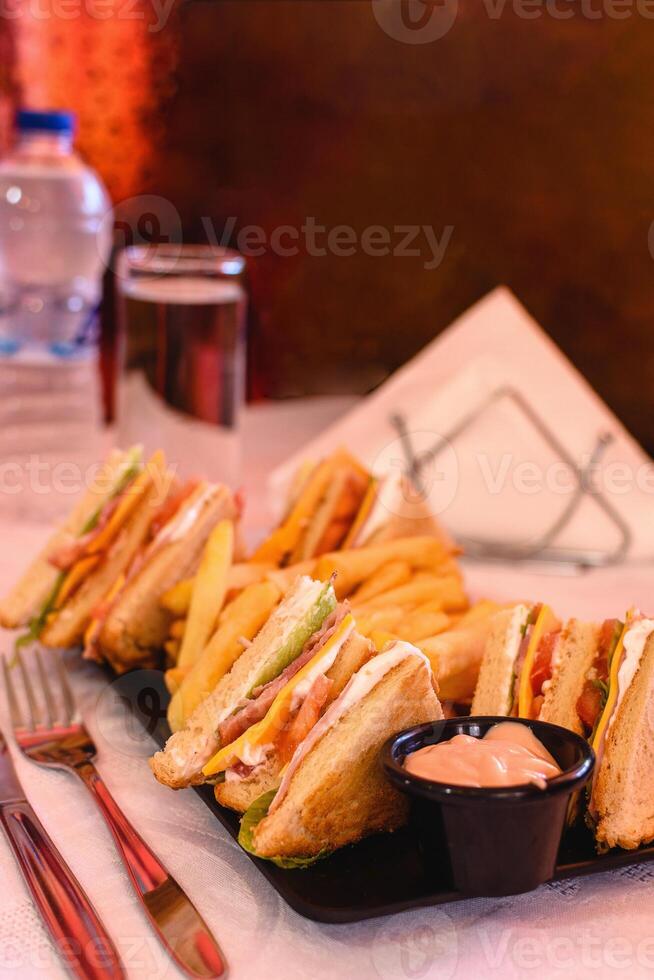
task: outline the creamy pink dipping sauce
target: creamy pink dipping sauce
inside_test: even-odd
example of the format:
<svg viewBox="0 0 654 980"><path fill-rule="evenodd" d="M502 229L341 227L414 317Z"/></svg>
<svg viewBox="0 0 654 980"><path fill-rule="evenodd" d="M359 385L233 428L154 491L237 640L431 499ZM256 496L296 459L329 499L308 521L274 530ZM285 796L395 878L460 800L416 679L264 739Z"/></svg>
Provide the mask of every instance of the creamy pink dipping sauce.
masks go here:
<svg viewBox="0 0 654 980"><path fill-rule="evenodd" d="M448 741L424 747L408 755L403 765L408 772L419 777L440 783L473 787L502 787L532 784L544 789L548 779L560 774L562 770L548 751L527 726L512 722L505 722L492 726L482 739L459 733Z"/></svg>

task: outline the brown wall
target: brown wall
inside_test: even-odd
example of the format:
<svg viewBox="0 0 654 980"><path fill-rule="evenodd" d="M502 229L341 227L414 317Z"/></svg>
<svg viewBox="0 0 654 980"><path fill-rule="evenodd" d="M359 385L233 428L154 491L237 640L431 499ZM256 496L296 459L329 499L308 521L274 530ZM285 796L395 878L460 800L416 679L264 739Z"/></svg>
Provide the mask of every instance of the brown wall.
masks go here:
<svg viewBox="0 0 654 980"><path fill-rule="evenodd" d="M39 24L34 29L49 49L57 99L93 116L96 131L80 133L85 153L107 176L118 197L151 192L168 198L181 213L186 239L205 240L207 217L219 235L228 217L236 217L235 232L253 223L269 234L279 225L301 226L309 215L328 228L345 223L359 235L369 226L431 225L439 237L446 225L454 228L441 265L425 270L429 252L417 257L372 257L359 249L351 257L265 254L251 260L252 332L251 339L252 393L276 396L368 389L428 341L457 314L500 281L510 286L640 439L653 450L654 262L648 248L648 230L654 216L654 23L631 10L625 20L583 14L608 8L605 0L557 0L575 13L571 20L520 18L507 3L499 19L488 16L495 0L459 0L457 18L446 36L427 44L400 43L375 21L371 0L192 0L179 6L161 33L150 32L147 24ZM110 132L102 130L103 108L111 94ZM31 77L44 84L42 70L18 73L27 87ZM64 48L76 71L66 71ZM103 95L96 113L93 92Z"/></svg>
<svg viewBox="0 0 654 980"><path fill-rule="evenodd" d="M423 269L424 258L264 256L252 261L252 297L256 319L253 343L260 390L278 395L366 388L413 353L469 304L498 282L507 282L641 439L654 446L652 377L654 310L654 262L648 251L648 228L654 217L654 23L635 15L625 20L583 18L578 3L573 21L525 20L508 11L492 21L479 0L460 0L458 18L446 37L416 46L395 41L376 24L370 2L228 2L186 5L181 18L178 88L168 111L169 143L158 177L160 189L180 206L190 231L201 237L197 218L209 214L220 228L229 214L270 231L278 224L301 224L309 214L328 226L344 223L361 232L367 225L431 224L439 234L445 225L455 226L443 263L434 272Z"/></svg>

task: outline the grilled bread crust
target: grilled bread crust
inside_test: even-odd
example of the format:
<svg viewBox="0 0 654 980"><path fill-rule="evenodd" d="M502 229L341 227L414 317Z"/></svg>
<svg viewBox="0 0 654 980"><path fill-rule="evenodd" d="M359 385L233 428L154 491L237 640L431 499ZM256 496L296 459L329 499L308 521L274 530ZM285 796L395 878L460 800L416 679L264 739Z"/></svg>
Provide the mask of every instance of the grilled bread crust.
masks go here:
<svg viewBox="0 0 654 980"><path fill-rule="evenodd" d="M281 779L282 762L273 755L261 766L257 767L251 775L240 780L228 780L215 786L215 794L217 801L223 805L243 813L262 794L278 786ZM355 631L349 638L340 651L332 667L325 675L332 681L327 705L337 698L352 675L376 653L371 642Z"/></svg>
<svg viewBox="0 0 654 980"><path fill-rule="evenodd" d="M633 849L654 839L654 782L651 775L654 770L654 633L646 641L638 669L620 705L607 735L598 775L593 791L591 806L597 813L596 839L601 848L618 846L627 849Z"/></svg>
<svg viewBox="0 0 654 980"><path fill-rule="evenodd" d="M100 634L99 645L103 655L117 673L121 673L135 666L149 666L157 662L160 650L167 637L173 615L161 606L159 600L163 593L183 579L193 575L199 565L208 536L219 520L236 518L236 511L232 495L225 490L217 493L206 501L193 525L181 539L163 545L129 582L109 612Z"/></svg>
<svg viewBox="0 0 654 980"><path fill-rule="evenodd" d="M371 833L395 830L407 820L408 801L389 784L379 763L379 751L388 738L406 727L442 718L442 709L434 691L432 673L422 658L410 657L388 672L375 687L340 718L305 756L292 777L285 797L277 809L263 819L253 833L256 851L263 857L284 856L311 856L352 843Z"/></svg>

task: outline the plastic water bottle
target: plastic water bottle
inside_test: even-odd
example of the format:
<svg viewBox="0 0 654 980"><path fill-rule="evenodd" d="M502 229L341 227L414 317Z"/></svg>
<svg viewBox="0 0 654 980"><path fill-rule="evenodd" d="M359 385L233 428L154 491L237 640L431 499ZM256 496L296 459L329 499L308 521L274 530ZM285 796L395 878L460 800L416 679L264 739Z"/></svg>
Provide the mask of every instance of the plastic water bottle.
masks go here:
<svg viewBox="0 0 654 980"><path fill-rule="evenodd" d="M70 113L20 111L17 117L17 141L11 154L0 163L0 517L9 510L13 516L41 516L47 520L60 509L53 500L67 492L55 484L54 469L61 461L82 467L100 451L102 415L98 344L98 309L101 298L102 278L111 247L112 225L106 217L111 205L105 187L98 176L73 150L74 117ZM41 469L37 480L32 472L37 462ZM69 466L67 480L74 483L73 469Z"/></svg>

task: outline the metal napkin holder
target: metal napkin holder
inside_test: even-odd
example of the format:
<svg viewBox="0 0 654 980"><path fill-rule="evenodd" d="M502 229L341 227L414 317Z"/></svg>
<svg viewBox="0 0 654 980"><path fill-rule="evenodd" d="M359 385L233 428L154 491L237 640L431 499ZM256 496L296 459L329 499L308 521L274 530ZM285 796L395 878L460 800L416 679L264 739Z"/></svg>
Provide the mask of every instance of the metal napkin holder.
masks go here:
<svg viewBox="0 0 654 980"><path fill-rule="evenodd" d="M467 414L429 450L416 452L412 444L411 433L405 416L400 413L392 414L390 421L401 441L406 474L418 492L426 496L422 475L424 468L434 462L445 448L451 445L494 405L504 399L511 401L524 415L558 457L569 469L577 485L562 513L534 542L522 544L490 539L477 539L456 535L466 558L482 561L547 563L584 568L603 567L618 564L624 560L632 541L632 532L622 517L593 484L592 477L593 470L614 437L610 432L600 432L587 465L580 468L546 423L517 389L509 385L502 385L491 392L483 401ZM567 527L587 494L592 498L619 531L620 540L616 547L610 550L556 547L553 543L558 535Z"/></svg>

